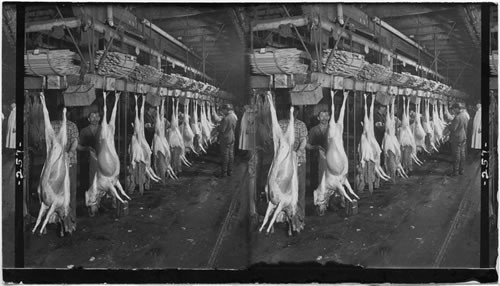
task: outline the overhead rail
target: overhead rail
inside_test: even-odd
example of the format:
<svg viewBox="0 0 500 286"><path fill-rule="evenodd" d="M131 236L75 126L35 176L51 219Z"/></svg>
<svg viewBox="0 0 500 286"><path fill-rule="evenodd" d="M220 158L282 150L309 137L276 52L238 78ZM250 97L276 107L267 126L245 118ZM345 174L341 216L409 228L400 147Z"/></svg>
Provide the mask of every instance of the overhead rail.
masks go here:
<svg viewBox="0 0 500 286"><path fill-rule="evenodd" d="M174 65L193 73L199 75L207 80L214 82L214 79L208 76L204 73L198 70L188 66L183 62L171 57L165 55L141 42L134 39L126 35L122 35L113 29L95 20L91 28L100 33L105 33L109 34L111 38L115 38L119 39L125 43L138 48L139 49L154 56L159 57ZM68 18L55 20L41 21L26 23L25 31L28 33L48 31L57 26L65 26L69 28L74 28L82 26L82 20L74 17Z"/></svg>
<svg viewBox="0 0 500 286"><path fill-rule="evenodd" d="M329 21L319 21L319 19L311 19L307 16L297 16L283 19L266 20L252 21L252 31L260 31L277 29L282 25L293 25L297 27L308 25L310 23L319 23L320 27L325 30L362 45L364 45L373 50L381 52L382 54L390 56L399 60L406 64L413 66L426 72L434 75L442 80L445 80L443 76L431 69L422 65L411 59L402 55L395 53L388 49L383 47L378 44L353 33L349 33L339 27L335 24Z"/></svg>

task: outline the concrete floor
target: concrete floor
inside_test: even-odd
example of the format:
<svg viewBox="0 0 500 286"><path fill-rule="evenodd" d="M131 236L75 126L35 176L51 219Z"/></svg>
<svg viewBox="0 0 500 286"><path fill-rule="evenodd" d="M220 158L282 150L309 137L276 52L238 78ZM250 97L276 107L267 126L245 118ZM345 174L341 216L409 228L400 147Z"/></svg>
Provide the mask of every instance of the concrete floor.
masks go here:
<svg viewBox="0 0 500 286"><path fill-rule="evenodd" d="M156 185L142 196L133 194L128 216L117 218L108 200L97 217L89 218L81 208L76 232L70 237L58 238L53 225L44 236L25 234L25 267L64 268L68 267L141 269L148 268L206 268L241 269L258 262L274 263L281 262L333 262L371 267L448 267L471 268L479 267L479 159L468 160L465 176L451 178L446 175L451 167L448 154L438 154L428 158L424 165L413 172L408 180L397 179L396 184L386 183L370 196L368 192L362 193L357 216L345 217L340 209L329 210L323 218L316 216L312 203L312 192L307 195L306 226L304 231L291 237L286 236L286 224L276 224L275 233L268 236L258 233L256 224L249 222L245 159L237 159L234 176L219 180L212 175L218 170L218 159L214 154L195 159L192 168L185 168L178 181L169 181L166 186ZM498 240L493 237L491 260L494 266Z"/></svg>
<svg viewBox="0 0 500 286"><path fill-rule="evenodd" d="M51 226L44 236L34 235L30 232L25 234L25 267L37 267L61 268L73 267L94 268L153 269L166 268L200 268L217 267L237 269L248 265L248 243L245 238L247 227L244 223L226 218L234 193L239 189L247 166L238 160L233 176L225 179L218 179L212 175L218 170L218 159L213 154L194 159L193 167L185 168L178 181L170 181L164 186L156 185L142 196L137 193L133 195L129 205L129 216L117 218L108 201L97 216L91 219L83 211L78 218L77 231L68 237L60 238L56 236L55 226ZM234 217L244 217L242 205L232 203L232 213Z"/></svg>
<svg viewBox="0 0 500 286"><path fill-rule="evenodd" d="M341 210L330 210L324 217L315 216L311 191L306 196L306 227L304 231L291 237L286 234L287 227L283 224L276 226L274 234L267 235L257 233L257 225L252 225L252 262L276 263L281 262L333 262L370 267L449 267L472 268L479 267L480 231L480 201L479 190L480 184L479 157L467 161L465 175L458 177L449 177L445 175L450 172L451 165L448 154L437 154L427 159L424 166L416 168L408 180L398 179L395 184L385 183L370 196L368 192L362 193L358 206L359 214L349 217L343 217ZM492 251L492 256L496 258L496 246Z"/></svg>

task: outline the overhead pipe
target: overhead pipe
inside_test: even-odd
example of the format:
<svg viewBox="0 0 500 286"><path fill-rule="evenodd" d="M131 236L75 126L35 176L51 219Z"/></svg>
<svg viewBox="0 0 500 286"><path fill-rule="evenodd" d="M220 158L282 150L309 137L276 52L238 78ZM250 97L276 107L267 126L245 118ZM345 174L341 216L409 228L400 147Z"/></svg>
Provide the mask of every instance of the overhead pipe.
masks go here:
<svg viewBox="0 0 500 286"><path fill-rule="evenodd" d="M306 26L309 22L309 21L308 17L304 16L293 16L293 17L277 19L266 20L252 21L251 25L252 27L252 31L261 31L268 30L277 29L282 25L293 25L297 27Z"/></svg>
<svg viewBox="0 0 500 286"><path fill-rule="evenodd" d="M127 44L138 48L143 51L151 54L151 55L159 57L175 65L201 76L210 81L215 81L213 79L202 72L196 69L189 67L182 62L174 58L164 55L156 50L151 48L145 44L128 36L120 34L113 29L99 22L95 21L91 27L91 28L100 33L108 33L111 37L116 38ZM82 20L75 18L65 18L65 19L46 21L42 21L34 23L30 23L26 25L26 32L37 32L50 30L56 26L65 26L69 28L74 28L82 26Z"/></svg>
<svg viewBox="0 0 500 286"><path fill-rule="evenodd" d="M320 24L321 28L329 32L334 31L342 37L367 46L373 50L379 51L384 54L398 59L407 64L420 68L428 73L434 74L441 79L445 79L443 76L424 66L420 65L413 60L401 55L398 55L387 49L354 33L350 35L344 30L341 29L334 24L328 21L322 21ZM277 29L282 25L293 25L297 27L306 26L311 20L306 16L296 16L285 19L277 19L256 21L252 22L252 31L259 31Z"/></svg>
<svg viewBox="0 0 500 286"><path fill-rule="evenodd" d="M198 75L200 75L206 79L213 81L214 80L202 72L196 69L192 68L188 66L184 63L178 60L168 56L163 55L159 52L142 43L127 36L122 36L112 29L111 29L100 23L96 22L94 24L94 28L97 32L104 33L105 31L109 33L111 37L115 37L121 39L125 43L136 47L143 51L155 56L159 57L175 65L185 69Z"/></svg>
<svg viewBox="0 0 500 286"><path fill-rule="evenodd" d="M420 65L416 62L402 55L398 55L374 42L368 40L358 35L353 33L350 36L346 31L339 28L333 23L329 22L322 21L320 24L321 28L329 32L334 32L338 34L342 37L348 39L352 39L352 41L366 46L371 49L377 51L381 52L383 54L388 55L394 58L396 58L402 61L406 64L413 65L411 66L419 67L426 72L433 74L442 79L444 79L444 77L430 69L424 66Z"/></svg>
<svg viewBox="0 0 500 286"><path fill-rule="evenodd" d="M60 26L64 26L68 28L76 28L81 26L81 20L75 17L70 17L72 18L69 18L53 20L35 21L35 22L26 23L25 30L26 33L30 33L42 31L47 31L52 30L53 27Z"/></svg>
<svg viewBox="0 0 500 286"><path fill-rule="evenodd" d="M337 18L340 24L343 25L344 25L343 8L342 4L337 4Z"/></svg>
<svg viewBox="0 0 500 286"><path fill-rule="evenodd" d="M201 61L201 57L196 54L192 49L188 47L184 44L171 35L166 32L162 29L149 21L150 20L144 19L142 21L143 25L144 24L165 38L170 41L187 51L189 52Z"/></svg>
<svg viewBox="0 0 500 286"><path fill-rule="evenodd" d="M113 10L112 5L107 5L106 9L107 21L108 25L112 27L114 27Z"/></svg>
<svg viewBox="0 0 500 286"><path fill-rule="evenodd" d="M415 47L431 57L435 56L430 53L423 47L407 36L402 33L398 30L390 25L388 23L377 17L373 17L374 22L378 24L384 28L400 38L409 44ZM438 61L442 62L442 61L438 59Z"/></svg>

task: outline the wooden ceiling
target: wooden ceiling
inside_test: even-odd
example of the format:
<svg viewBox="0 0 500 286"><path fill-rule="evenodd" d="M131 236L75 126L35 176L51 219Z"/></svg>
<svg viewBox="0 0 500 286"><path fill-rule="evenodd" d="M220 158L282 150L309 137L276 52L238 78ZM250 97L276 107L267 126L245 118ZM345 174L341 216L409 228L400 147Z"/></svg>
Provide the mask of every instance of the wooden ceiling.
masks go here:
<svg viewBox="0 0 500 286"><path fill-rule="evenodd" d="M438 72L450 78L455 87L467 82L469 78L474 78L477 83L476 88L480 84L481 58L481 11L479 5L454 4L446 4L370 4L358 5L361 9L371 16L375 16L383 20L422 46L432 55L438 54Z"/></svg>
<svg viewBox="0 0 500 286"><path fill-rule="evenodd" d="M177 4L137 4L130 6L130 11L139 18L145 18L190 48L194 52L188 56L196 57L199 59L205 59L205 70L207 74L215 78L220 82L229 81L235 76L243 77L244 57L244 36L242 32L238 30L236 15L233 9L234 6L211 4L212 5L194 4L187 5ZM200 63L198 69L203 70L202 60Z"/></svg>

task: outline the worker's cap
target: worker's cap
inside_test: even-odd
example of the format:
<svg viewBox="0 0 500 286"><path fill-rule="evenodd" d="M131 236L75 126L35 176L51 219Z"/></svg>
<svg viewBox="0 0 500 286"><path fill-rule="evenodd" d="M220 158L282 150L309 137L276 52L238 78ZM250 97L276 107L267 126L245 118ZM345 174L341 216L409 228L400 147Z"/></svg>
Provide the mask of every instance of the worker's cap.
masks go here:
<svg viewBox="0 0 500 286"><path fill-rule="evenodd" d="M461 107L459 103L454 103L451 108L452 109L460 109Z"/></svg>
<svg viewBox="0 0 500 286"><path fill-rule="evenodd" d="M223 110L233 110L233 105L231 104L224 104L222 107Z"/></svg>

